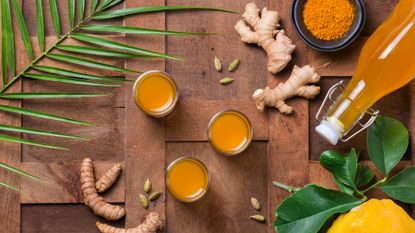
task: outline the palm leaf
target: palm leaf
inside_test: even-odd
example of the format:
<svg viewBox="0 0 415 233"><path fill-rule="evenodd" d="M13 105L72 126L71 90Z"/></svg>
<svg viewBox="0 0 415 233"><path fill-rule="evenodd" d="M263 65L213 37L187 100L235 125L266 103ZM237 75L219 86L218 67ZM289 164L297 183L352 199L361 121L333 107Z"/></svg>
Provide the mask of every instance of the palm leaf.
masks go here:
<svg viewBox="0 0 415 233"><path fill-rule="evenodd" d="M92 19L100 20L103 19L108 19L126 16L136 14L145 13L149 13L165 11L184 10L200 10L217 11L231 13L238 13L236 12L224 9L194 6L145 6L147 7L131 8L123 9L100 12L92 16Z"/></svg>
<svg viewBox="0 0 415 233"><path fill-rule="evenodd" d="M69 150L66 148L62 147L48 144L44 143L37 142L30 140L14 137L9 136L5 135L0 135L0 140L17 143L23 144L40 147L45 148L61 150Z"/></svg>
<svg viewBox="0 0 415 233"><path fill-rule="evenodd" d="M86 46L70 45L59 45L55 48L65 51L79 53L93 55L110 57L125 58L154 58L154 56L150 56L146 55L123 52L116 51L103 48L99 48Z"/></svg>
<svg viewBox="0 0 415 233"><path fill-rule="evenodd" d="M3 84L4 86L7 82L7 69L8 55L7 36L8 35L7 30L7 22L6 5L8 0L1 0L1 6L2 18L1 22L2 26L2 78Z"/></svg>
<svg viewBox="0 0 415 233"><path fill-rule="evenodd" d="M5 131L22 133L33 134L45 136L60 137L65 138L76 139L87 140L87 138L76 135L68 134L64 134L55 132L40 130L33 129L21 127L13 126L8 125L0 124L0 130Z"/></svg>
<svg viewBox="0 0 415 233"><path fill-rule="evenodd" d="M144 28L134 27L123 26L105 25L89 24L91 25L82 25L80 28L84 30L90 31L101 32L107 32L126 33L130 34L149 35L168 35L179 36L200 35L214 35L211 33L185 32L173 31L161 30Z"/></svg>
<svg viewBox="0 0 415 233"><path fill-rule="evenodd" d="M99 9L102 10L104 10L112 7L122 2L124 0L108 0L104 1L102 5L101 5Z"/></svg>
<svg viewBox="0 0 415 233"><path fill-rule="evenodd" d="M68 0L68 11L70 27L73 28L75 25L75 0Z"/></svg>
<svg viewBox="0 0 415 233"><path fill-rule="evenodd" d="M91 0L90 12L91 16L95 11L97 8L98 4L98 0Z"/></svg>
<svg viewBox="0 0 415 233"><path fill-rule="evenodd" d="M60 38L61 34L60 24L60 20L59 15L58 8L56 0L49 0L50 4L50 8L52 19L53 24L54 28L57 38Z"/></svg>
<svg viewBox="0 0 415 233"><path fill-rule="evenodd" d="M45 38L44 25L43 6L42 0L36 0L36 13L37 31L37 35L38 39L39 47L42 52L45 50Z"/></svg>
<svg viewBox="0 0 415 233"><path fill-rule="evenodd" d="M38 111L35 111L30 109L17 107L12 106L0 105L0 111L8 112L13 113L19 114L36 117L51 120L58 121L62 122L75 124L89 126L93 124L86 122L84 122L80 121L60 116L47 113Z"/></svg>
<svg viewBox="0 0 415 233"><path fill-rule="evenodd" d="M72 37L80 41L81 41L98 45L114 49L118 49L134 53L152 56L162 58L167 58L175 60L180 60L180 58L157 52L151 51L136 47L121 43L97 37L85 34L72 34L71 37Z"/></svg>
<svg viewBox="0 0 415 233"><path fill-rule="evenodd" d="M100 69L104 69L114 71L123 72L140 73L140 71L135 71L110 65L105 63L98 62L91 60L86 59L84 58L80 58L73 56L61 54L49 54L46 56L52 59L64 62L66 62L83 66L91 67Z"/></svg>
<svg viewBox="0 0 415 233"><path fill-rule="evenodd" d="M31 174L14 167L8 165L4 163L0 162L0 167L4 168L10 171L20 174L20 175L28 177L42 182L47 183L45 180L37 176L35 176Z"/></svg>
<svg viewBox="0 0 415 233"><path fill-rule="evenodd" d="M13 30L10 4L9 0L2 0L5 1L3 6L1 7L4 7L5 18L5 31L6 35L5 39L5 44L7 47L7 55L6 53L7 58L6 60L9 68L12 74L14 75L16 70L15 57L14 33Z"/></svg>
<svg viewBox="0 0 415 233"><path fill-rule="evenodd" d="M24 76L33 79L47 81L51 81L65 83L81 85L92 86L111 87L119 87L122 85L117 84L113 84L99 83L80 79L53 75L49 74L43 74L25 73Z"/></svg>
<svg viewBox="0 0 415 233"><path fill-rule="evenodd" d="M83 21L84 17L85 9L85 4L86 6L85 0L78 0L78 16L80 21Z"/></svg>
<svg viewBox="0 0 415 233"><path fill-rule="evenodd" d="M81 78L86 79L101 81L112 82L120 82L125 81L124 77L122 76L99 76L85 73L81 73L64 69L62 68L47 66L34 66L33 68L40 71L52 74L60 75L65 76Z"/></svg>
<svg viewBox="0 0 415 233"><path fill-rule="evenodd" d="M6 93L0 94L0 99L41 99L62 98L76 98L93 97L97 97L113 95L110 93L72 93L50 92L16 92L14 93Z"/></svg>
<svg viewBox="0 0 415 233"><path fill-rule="evenodd" d="M16 191L20 191L21 190L17 188L17 187L9 185L1 181L0 182L0 186L5 186L3 187L9 188Z"/></svg>
<svg viewBox="0 0 415 233"><path fill-rule="evenodd" d="M28 54L31 59L34 59L34 57L32 45L30 39L30 38L26 25L22 10L17 0L13 0L13 5L15 14L16 14L19 27L21 33L21 37L24 45Z"/></svg>

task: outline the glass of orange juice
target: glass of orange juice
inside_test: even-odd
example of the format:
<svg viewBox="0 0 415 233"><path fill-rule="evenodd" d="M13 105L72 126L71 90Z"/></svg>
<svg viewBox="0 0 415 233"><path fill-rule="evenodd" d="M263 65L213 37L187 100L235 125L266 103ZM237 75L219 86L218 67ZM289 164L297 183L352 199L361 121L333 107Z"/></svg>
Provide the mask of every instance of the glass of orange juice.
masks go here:
<svg viewBox="0 0 415 233"><path fill-rule="evenodd" d="M209 183L209 176L208 171L204 164L199 160L192 158L187 157L183 157L176 160L169 164L167 168L166 180L166 184L169 191L177 200L184 202L193 202L198 200L204 196L207 191Z"/></svg>
<svg viewBox="0 0 415 233"><path fill-rule="evenodd" d="M216 113L212 118L209 124L208 129L208 138L212 146L219 152L225 155L235 155L240 153L244 151L250 144L252 140L253 134L253 129L250 122L246 116L242 113L238 111L232 110L227 110Z"/></svg>
<svg viewBox="0 0 415 233"><path fill-rule="evenodd" d="M163 117L167 115L172 112L177 102L178 98L178 92L177 87L175 82L171 76L163 71L156 70L152 70L146 72L139 76L135 82L133 89L134 96L137 106L150 116L157 117Z"/></svg>

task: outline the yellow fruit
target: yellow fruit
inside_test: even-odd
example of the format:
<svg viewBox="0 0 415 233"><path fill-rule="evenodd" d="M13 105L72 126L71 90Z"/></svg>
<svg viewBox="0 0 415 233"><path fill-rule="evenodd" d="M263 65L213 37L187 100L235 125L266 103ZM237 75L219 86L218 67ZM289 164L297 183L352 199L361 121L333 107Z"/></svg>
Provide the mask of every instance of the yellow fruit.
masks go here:
<svg viewBox="0 0 415 233"><path fill-rule="evenodd" d="M392 201L387 199L380 200L376 199L372 199L355 208L347 213L340 215L335 221L327 233L415 233L415 221L399 206Z"/></svg>

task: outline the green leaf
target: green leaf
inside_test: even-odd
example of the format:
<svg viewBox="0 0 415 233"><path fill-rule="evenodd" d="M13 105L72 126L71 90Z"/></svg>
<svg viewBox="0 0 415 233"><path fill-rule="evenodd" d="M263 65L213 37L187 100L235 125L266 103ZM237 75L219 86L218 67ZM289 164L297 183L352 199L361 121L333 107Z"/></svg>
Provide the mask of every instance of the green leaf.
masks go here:
<svg viewBox="0 0 415 233"><path fill-rule="evenodd" d="M121 26L109 25L103 25L91 24L89 25L84 25L80 27L81 29L90 31L101 32L108 32L125 33L129 34L148 35L168 35L179 36L200 35L214 35L211 33L187 32L171 31L144 28L136 27Z"/></svg>
<svg viewBox="0 0 415 233"><path fill-rule="evenodd" d="M87 140L87 138L75 135L69 134L64 134L55 132L39 130L21 127L13 126L8 125L0 124L0 130L12 132L16 132L23 133L40 135L45 136L60 137L65 138L78 139Z"/></svg>
<svg viewBox="0 0 415 233"><path fill-rule="evenodd" d="M30 99L59 98L75 98L94 97L108 96L112 94L110 93L103 93L105 94L97 93L63 93L37 92L17 92L15 93L6 93L0 94L0 99Z"/></svg>
<svg viewBox="0 0 415 233"><path fill-rule="evenodd" d="M397 200L407 203L415 204L415 167L409 167L400 172L395 176L390 179L380 187L386 194Z"/></svg>
<svg viewBox="0 0 415 233"><path fill-rule="evenodd" d="M7 30L7 12L6 14L7 9L6 5L8 2L8 0L1 0L2 22L1 20L2 28L1 27L2 32L2 81L4 86L7 82L7 72L8 52L8 48L7 44L8 40L7 35L8 35Z"/></svg>
<svg viewBox="0 0 415 233"><path fill-rule="evenodd" d="M34 59L34 57L32 45L30 39L30 38L26 25L22 10L17 0L13 0L13 5L15 14L16 14L19 27L21 34L21 38L28 54L31 59Z"/></svg>
<svg viewBox="0 0 415 233"><path fill-rule="evenodd" d="M1 0L5 2L2 3L2 10L4 6L4 10L1 11L5 14L3 15L6 17L1 19L4 20L4 24L5 28L3 29L2 27L2 33L6 33L5 38L5 44L7 47L6 53L4 54L3 58L6 58L4 62L7 62L7 64L12 74L14 75L16 71L16 64L15 56L16 58L15 52L14 35L12 21L11 13L10 4L9 0ZM6 69L6 74L3 78L3 82L6 83L7 81L7 71Z"/></svg>
<svg viewBox="0 0 415 233"><path fill-rule="evenodd" d="M127 58L155 58L152 56L122 52L111 50L103 48L99 48L86 46L72 45L58 45L60 46L56 46L56 48L65 51L79 53L93 55L110 57Z"/></svg>
<svg viewBox="0 0 415 233"><path fill-rule="evenodd" d="M112 84L100 83L74 78L59 76L48 74L41 74L27 73L23 76L30 78L39 80L50 81L66 83L72 84L83 85L92 86L111 87L119 87L122 85L116 84Z"/></svg>
<svg viewBox="0 0 415 233"><path fill-rule="evenodd" d="M35 111L30 109L17 107L2 105L0 105L0 111L2 111L14 113L19 114L36 117L45 119L63 122L75 124L82 125L90 126L91 124L87 122L84 122L64 117L47 113L38 111Z"/></svg>
<svg viewBox="0 0 415 233"><path fill-rule="evenodd" d="M85 12L85 0L78 0L78 13L79 21L83 21Z"/></svg>
<svg viewBox="0 0 415 233"><path fill-rule="evenodd" d="M122 2L124 0L106 0L106 2L105 0L100 8L100 10L104 10L112 7Z"/></svg>
<svg viewBox="0 0 415 233"><path fill-rule="evenodd" d="M382 116L378 116L376 121L369 127L367 139L368 149L369 154L371 159L373 163L380 172L387 176L390 172L399 162L401 160L407 149L409 141L409 135L408 131L403 124L399 121L395 119L387 117Z"/></svg>
<svg viewBox="0 0 415 233"><path fill-rule="evenodd" d="M68 149L63 147L47 144L33 141L25 139L18 138L5 135L0 135L0 140L11 142L24 144L39 147L52 149L63 150L68 150Z"/></svg>
<svg viewBox="0 0 415 233"><path fill-rule="evenodd" d="M36 0L36 13L37 31L37 35L38 39L39 47L42 52L45 50L45 37L44 24L43 5L42 0Z"/></svg>
<svg viewBox="0 0 415 233"><path fill-rule="evenodd" d="M96 14L91 18L98 20L115 18L130 15L144 13L149 13L165 11L184 10L198 10L217 11L229 13L237 13L237 12L224 9L195 6L145 6L147 7L131 8L121 9L101 12L97 14Z"/></svg>
<svg viewBox="0 0 415 233"><path fill-rule="evenodd" d="M356 178L356 184L358 188L362 187L368 184L372 181L375 176L374 172L366 165L360 164L358 164L358 166Z"/></svg>
<svg viewBox="0 0 415 233"><path fill-rule="evenodd" d="M71 36L77 40L89 43L114 49L118 49L134 53L152 56L162 58L167 58L175 60L180 60L180 58L157 52L151 51L136 47L121 43L97 37L85 34L72 34Z"/></svg>
<svg viewBox="0 0 415 233"><path fill-rule="evenodd" d="M16 191L20 191L21 190L17 188L17 187L9 185L5 183L0 181L0 185L5 187L8 188L9 188Z"/></svg>
<svg viewBox="0 0 415 233"><path fill-rule="evenodd" d="M320 230L326 221L336 214L346 212L364 202L342 192L323 188L316 185L308 185L296 192L284 200L277 209L276 212L277 219L274 225L277 232L280 233L297 233L301 232L316 233Z"/></svg>
<svg viewBox="0 0 415 233"><path fill-rule="evenodd" d="M91 4L90 13L92 16L93 12L97 11L96 10L98 5L98 0L91 0Z"/></svg>
<svg viewBox="0 0 415 233"><path fill-rule="evenodd" d="M84 58L80 58L73 56L61 54L49 54L46 56L52 59L64 62L66 62L79 65L84 66L101 69L104 69L114 71L123 72L140 73L140 71L135 71L110 65L105 63L98 62L91 60L86 59Z"/></svg>
<svg viewBox="0 0 415 233"><path fill-rule="evenodd" d="M353 148L348 154L342 155L337 152L333 150L326 151L321 154L320 158L320 162L323 167L327 170L331 172L336 181L345 185L346 185L355 190L357 189L355 182L357 170L357 157L356 152Z"/></svg>
<svg viewBox="0 0 415 233"><path fill-rule="evenodd" d="M47 182L43 179L26 172L14 167L8 165L2 162L0 162L0 167L1 167L10 171L14 172L23 176L25 176L42 182L46 183Z"/></svg>
<svg viewBox="0 0 415 233"><path fill-rule="evenodd" d="M50 8L52 19L53 24L55 33L56 33L57 38L60 38L61 34L60 24L60 20L59 15L58 8L56 0L49 0L50 4Z"/></svg>
<svg viewBox="0 0 415 233"><path fill-rule="evenodd" d="M123 76L99 76L85 73L81 73L64 69L56 67L46 66L34 66L33 68L39 71L45 72L47 73L65 76L81 78L86 79L102 81L111 82L121 82L126 80Z"/></svg>
<svg viewBox="0 0 415 233"><path fill-rule="evenodd" d="M68 0L68 11L70 26L72 29L75 25L75 0Z"/></svg>

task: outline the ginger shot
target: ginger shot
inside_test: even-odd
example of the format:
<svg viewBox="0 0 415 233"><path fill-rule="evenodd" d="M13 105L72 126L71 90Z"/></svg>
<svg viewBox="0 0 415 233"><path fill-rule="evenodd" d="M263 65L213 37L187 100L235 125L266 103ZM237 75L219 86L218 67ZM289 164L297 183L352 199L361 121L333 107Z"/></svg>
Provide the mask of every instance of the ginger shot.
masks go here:
<svg viewBox="0 0 415 233"><path fill-rule="evenodd" d="M200 161L196 159L185 157L174 160L167 168L166 180L166 184L169 191L173 197L180 201L185 202L193 202L198 200L203 197L206 192L208 188L209 181L209 177L207 169L204 164Z"/></svg>
<svg viewBox="0 0 415 233"><path fill-rule="evenodd" d="M176 84L172 78L166 73L161 71L154 70L143 73L136 81L133 88L134 97L137 105L139 108L149 115L155 117L163 117L167 115L172 112L177 102L178 98L178 94Z"/></svg>
<svg viewBox="0 0 415 233"><path fill-rule="evenodd" d="M248 147L252 140L253 134L253 130L251 125L247 117L240 112L233 110L227 110L218 113L214 115L209 124L208 129L208 138L212 146L218 151L223 154L228 155L234 155L238 154L242 152Z"/></svg>

